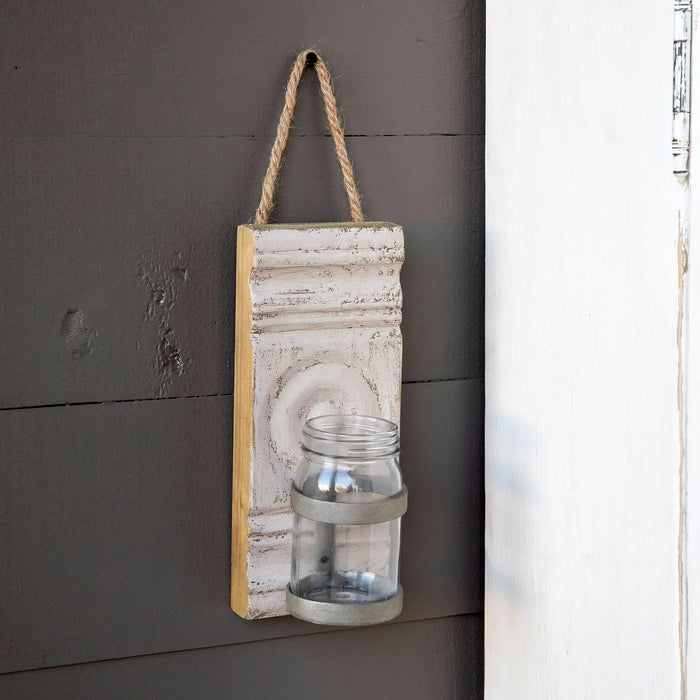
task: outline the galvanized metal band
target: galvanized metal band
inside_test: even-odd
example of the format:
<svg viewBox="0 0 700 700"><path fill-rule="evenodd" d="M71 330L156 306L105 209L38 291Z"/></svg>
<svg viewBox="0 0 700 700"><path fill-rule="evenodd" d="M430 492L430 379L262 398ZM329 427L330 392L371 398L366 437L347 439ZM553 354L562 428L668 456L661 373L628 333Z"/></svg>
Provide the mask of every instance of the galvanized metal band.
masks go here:
<svg viewBox="0 0 700 700"><path fill-rule="evenodd" d="M362 503L351 503L324 501L311 498L303 494L292 484L290 501L292 510L300 516L316 521L339 525L364 525L375 524L390 521L400 517L404 514L407 508L407 490L405 486L399 494L378 502Z"/></svg>
<svg viewBox="0 0 700 700"><path fill-rule="evenodd" d="M399 584L396 594L387 600L363 603L337 603L314 601L301 598L293 594L288 586L286 590L286 604L288 613L300 619L317 624L341 626L361 626L377 624L389 621L399 615L403 606L403 590Z"/></svg>

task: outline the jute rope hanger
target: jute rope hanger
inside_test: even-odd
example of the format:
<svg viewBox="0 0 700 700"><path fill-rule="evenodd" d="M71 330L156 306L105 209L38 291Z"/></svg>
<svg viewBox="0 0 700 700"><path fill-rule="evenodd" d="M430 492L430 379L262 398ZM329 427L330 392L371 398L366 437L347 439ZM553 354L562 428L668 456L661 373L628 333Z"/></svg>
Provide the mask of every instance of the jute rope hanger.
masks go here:
<svg viewBox="0 0 700 700"><path fill-rule="evenodd" d="M315 51L305 50L298 54L294 62L286 90L285 100L263 185L260 203L256 212L254 223L259 226L266 226L273 206L275 189L283 154L288 140L290 128L294 117L298 88L305 66L314 68L318 77L329 128L334 141L336 154L341 168L343 180L350 206L351 220L355 222L364 222L359 195L351 162L347 153L343 131L338 114L336 99L333 92L330 75L325 63Z"/></svg>

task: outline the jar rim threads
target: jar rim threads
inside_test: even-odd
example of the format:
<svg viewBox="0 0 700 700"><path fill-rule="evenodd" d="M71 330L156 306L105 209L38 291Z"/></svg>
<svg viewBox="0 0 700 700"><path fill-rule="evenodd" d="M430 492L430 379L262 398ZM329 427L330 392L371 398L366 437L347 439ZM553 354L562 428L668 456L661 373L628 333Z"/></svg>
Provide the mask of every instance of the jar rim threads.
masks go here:
<svg viewBox="0 0 700 700"><path fill-rule="evenodd" d="M339 414L318 416L307 420L302 432L302 449L331 457L344 457L349 456L367 458L389 455L399 451L399 434L397 425L391 421L386 419L362 415Z"/></svg>

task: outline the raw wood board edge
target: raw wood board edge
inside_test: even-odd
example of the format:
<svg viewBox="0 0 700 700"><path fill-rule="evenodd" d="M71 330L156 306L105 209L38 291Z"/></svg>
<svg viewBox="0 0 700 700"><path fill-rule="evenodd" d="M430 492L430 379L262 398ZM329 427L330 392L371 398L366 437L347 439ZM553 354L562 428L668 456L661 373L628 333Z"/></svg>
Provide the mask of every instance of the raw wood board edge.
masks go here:
<svg viewBox="0 0 700 700"><path fill-rule="evenodd" d="M250 280L253 264L253 233L250 227L244 225L237 228L235 348L234 366L235 370L234 400L233 461L232 510L231 609L242 617L246 617L248 606L247 550L249 532L248 515L250 508L250 467L253 431L253 350L251 337L252 311Z"/></svg>

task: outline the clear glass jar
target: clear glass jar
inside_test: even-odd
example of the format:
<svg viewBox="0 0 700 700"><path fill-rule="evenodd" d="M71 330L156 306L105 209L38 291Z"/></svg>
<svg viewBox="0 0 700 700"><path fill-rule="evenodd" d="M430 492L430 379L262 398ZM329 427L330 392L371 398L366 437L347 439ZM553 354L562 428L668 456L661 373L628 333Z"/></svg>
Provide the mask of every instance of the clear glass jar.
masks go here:
<svg viewBox="0 0 700 700"><path fill-rule="evenodd" d="M288 597L288 612L309 621L330 624L371 624L395 617L401 611L402 601L398 577L401 516L406 506L406 492L399 466L399 439L397 426L388 420L363 416L335 415L309 419L304 427L302 445L303 456L292 487L292 507L294 511L291 576Z"/></svg>

